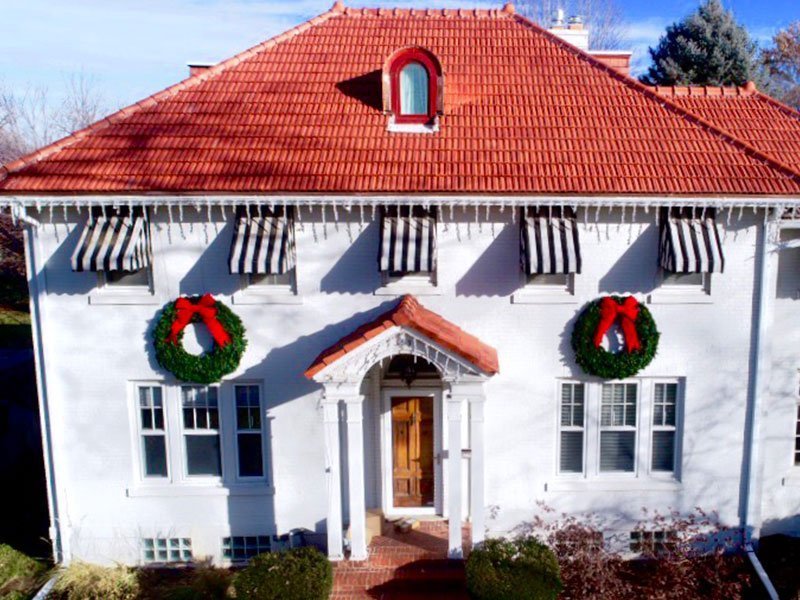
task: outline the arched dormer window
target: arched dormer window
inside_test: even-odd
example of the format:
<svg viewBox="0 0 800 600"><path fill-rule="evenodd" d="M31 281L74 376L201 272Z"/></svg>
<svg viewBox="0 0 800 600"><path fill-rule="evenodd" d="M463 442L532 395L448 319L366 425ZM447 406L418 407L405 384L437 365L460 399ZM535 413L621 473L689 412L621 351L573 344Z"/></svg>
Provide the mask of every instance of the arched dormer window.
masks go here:
<svg viewBox="0 0 800 600"><path fill-rule="evenodd" d="M395 52L384 67L384 107L392 116L394 124L433 124L436 115L442 112L442 71L438 61L429 51L418 47L412 47Z"/></svg>

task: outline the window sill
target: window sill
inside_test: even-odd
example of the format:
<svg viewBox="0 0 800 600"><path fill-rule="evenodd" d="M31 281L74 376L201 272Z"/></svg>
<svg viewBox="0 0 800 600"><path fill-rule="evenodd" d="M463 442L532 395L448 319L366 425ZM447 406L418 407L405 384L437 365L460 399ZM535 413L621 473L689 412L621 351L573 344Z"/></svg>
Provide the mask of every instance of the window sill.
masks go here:
<svg viewBox="0 0 800 600"><path fill-rule="evenodd" d="M286 305L298 305L303 303L303 297L291 292L263 292L261 293L252 291L250 292L242 292L234 293L231 298L234 305L277 305L281 304Z"/></svg>
<svg viewBox="0 0 800 600"><path fill-rule="evenodd" d="M136 485L126 488L126 496L131 498L142 497L172 497L195 496L269 496L274 495L274 487L265 483L254 484L242 483L237 483L229 485L202 485L170 484L166 483L161 485L147 484Z"/></svg>
<svg viewBox="0 0 800 600"><path fill-rule="evenodd" d="M577 304L578 302L574 295L569 291L565 289L552 289L554 290L540 289L522 288L511 296L511 304Z"/></svg>
<svg viewBox="0 0 800 600"><path fill-rule="evenodd" d="M672 289L664 289L662 288L651 293L648 297L648 304L713 304L712 298L705 290L699 289L680 290Z"/></svg>
<svg viewBox="0 0 800 600"><path fill-rule="evenodd" d="M610 491L619 492L630 491L634 492L657 491L680 491L683 483L674 479L660 479L656 478L640 479L633 477L627 479L616 478L612 479L597 478L593 479L560 479L546 483L546 492L587 492Z"/></svg>
<svg viewBox="0 0 800 600"><path fill-rule="evenodd" d="M438 296L443 294L442 290L432 283L414 283L394 282L385 285L375 290L373 295L380 296L398 296L408 294L422 296Z"/></svg>
<svg viewBox="0 0 800 600"><path fill-rule="evenodd" d="M439 127L438 118L436 118L432 124L420 123L397 123L392 115L389 120L387 131L395 133L413 133L432 134L439 131Z"/></svg>
<svg viewBox="0 0 800 600"><path fill-rule="evenodd" d="M90 293L88 299L89 305L156 305L161 304L161 300L154 294L150 292L135 290L110 290L104 289Z"/></svg>

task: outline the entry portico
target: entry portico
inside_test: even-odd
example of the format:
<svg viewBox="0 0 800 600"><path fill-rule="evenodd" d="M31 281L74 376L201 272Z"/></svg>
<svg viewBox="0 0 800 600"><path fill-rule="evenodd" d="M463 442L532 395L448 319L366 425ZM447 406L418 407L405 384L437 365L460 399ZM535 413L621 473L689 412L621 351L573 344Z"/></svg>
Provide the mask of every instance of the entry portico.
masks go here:
<svg viewBox="0 0 800 600"><path fill-rule="evenodd" d="M344 559L342 487L342 452L346 452L347 503L350 525L350 560L367 559L364 415L365 398L376 393L362 385L370 370L396 357L406 357L434 366L438 374L442 401L438 411L438 426L434 425L435 445L438 449L436 474L442 479L434 484L440 491L438 505L441 515L448 518L449 557L457 559L463 555L461 526L465 516L471 519L471 544L481 543L484 536L484 383L498 371L497 353L494 349L422 306L412 296L404 296L393 309L357 329L323 352L306 371L306 375L323 385L322 406L324 425L328 501L327 530L328 555L333 560ZM385 413L383 421L391 423L392 402L382 402L393 393L378 386L376 398L370 398ZM346 421L346 449L342 448L342 418ZM462 464L468 463L467 486L462 475ZM402 397L410 397L418 394L395 392ZM468 418L468 427L464 427L464 418ZM468 515L463 514L466 503Z"/></svg>

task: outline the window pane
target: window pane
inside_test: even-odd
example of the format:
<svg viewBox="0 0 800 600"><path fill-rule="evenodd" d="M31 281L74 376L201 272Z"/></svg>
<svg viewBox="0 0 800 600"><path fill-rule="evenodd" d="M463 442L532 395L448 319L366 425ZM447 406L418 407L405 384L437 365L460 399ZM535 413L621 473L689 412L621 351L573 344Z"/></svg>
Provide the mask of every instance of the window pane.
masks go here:
<svg viewBox="0 0 800 600"><path fill-rule="evenodd" d="M653 471L663 471L672 472L674 469L674 453L675 431L653 431L652 467Z"/></svg>
<svg viewBox="0 0 800 600"><path fill-rule="evenodd" d="M428 71L419 63L411 62L400 70L399 82L400 88L400 111L402 115L428 115Z"/></svg>
<svg viewBox="0 0 800 600"><path fill-rule="evenodd" d="M243 477L259 477L263 475L263 465L261 435L259 434L247 433L249 434L238 434L239 475Z"/></svg>
<svg viewBox="0 0 800 600"><path fill-rule="evenodd" d="M186 442L187 464L187 471L189 475L212 475L217 476L221 475L220 450L219 439L219 435L186 435Z"/></svg>
<svg viewBox="0 0 800 600"><path fill-rule="evenodd" d="M167 469L165 439L164 435L147 435L143 437L145 464L145 475L152 477L164 477L168 476Z"/></svg>
<svg viewBox="0 0 800 600"><path fill-rule="evenodd" d="M148 268L144 268L137 271L130 272L124 271L105 271L105 277L106 284L110 286L149 286Z"/></svg>
<svg viewBox="0 0 800 600"><path fill-rule="evenodd" d="M631 431L601 431L600 466L600 471L616 471L633 472L634 468L634 457L635 433Z"/></svg>
<svg viewBox="0 0 800 600"><path fill-rule="evenodd" d="M564 472L579 473L583 472L583 432L576 432L570 431L561 433L561 442L560 471Z"/></svg>

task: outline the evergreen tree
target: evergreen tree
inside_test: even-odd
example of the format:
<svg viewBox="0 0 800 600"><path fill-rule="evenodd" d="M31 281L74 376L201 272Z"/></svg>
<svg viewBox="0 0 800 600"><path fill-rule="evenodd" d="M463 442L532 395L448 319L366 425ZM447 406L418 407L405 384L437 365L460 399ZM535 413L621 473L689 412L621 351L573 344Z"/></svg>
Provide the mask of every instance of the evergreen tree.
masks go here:
<svg viewBox="0 0 800 600"><path fill-rule="evenodd" d="M655 85L744 85L748 80L760 81L764 78L757 56L757 47L745 29L736 22L731 12L724 9L720 0L707 0L696 11L682 20L667 27L666 34L661 37L657 46L649 49L652 62L647 74L641 78L644 83Z"/></svg>

